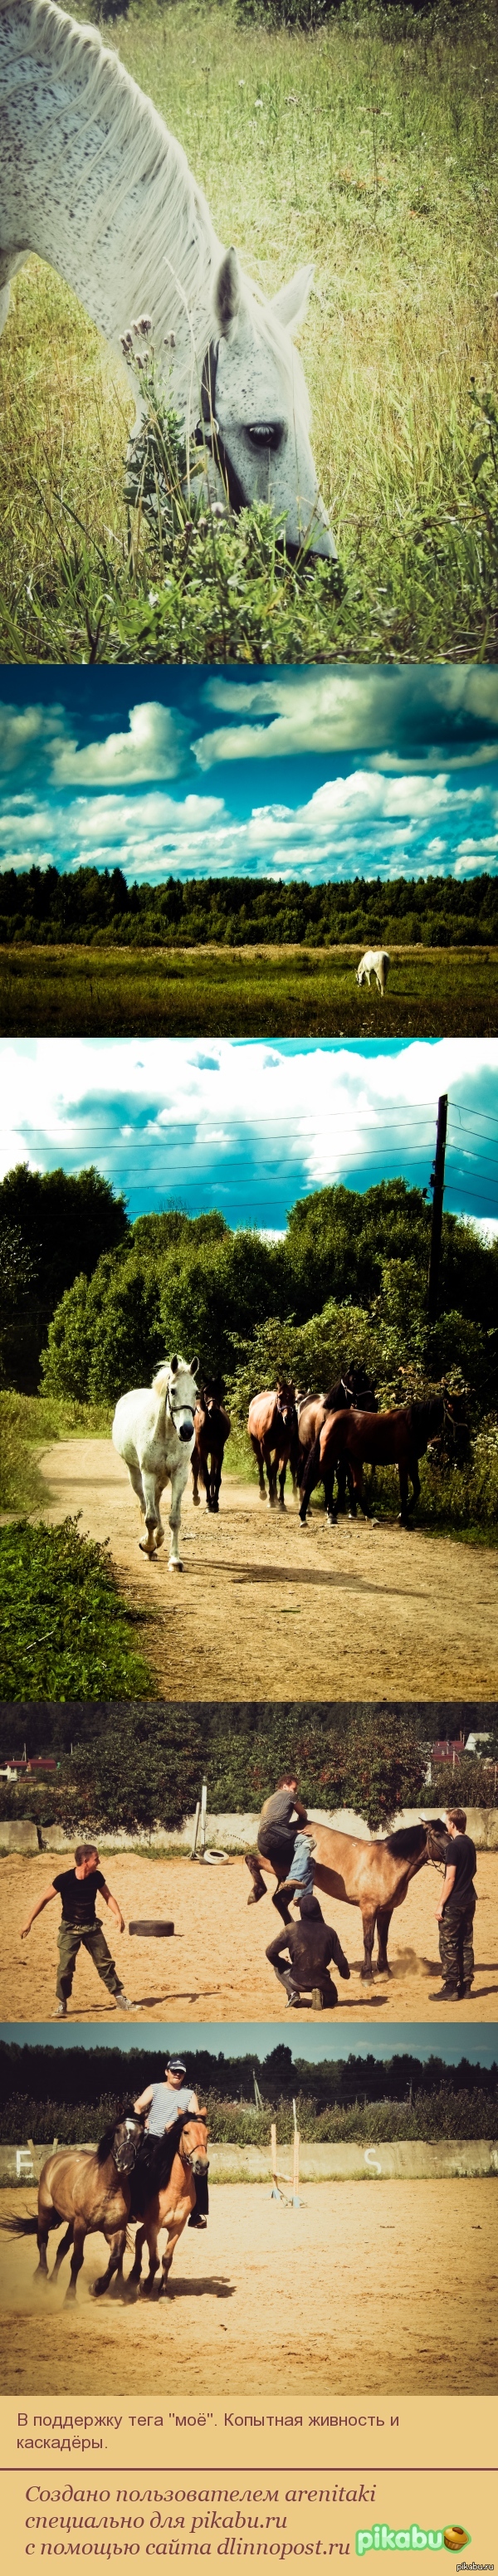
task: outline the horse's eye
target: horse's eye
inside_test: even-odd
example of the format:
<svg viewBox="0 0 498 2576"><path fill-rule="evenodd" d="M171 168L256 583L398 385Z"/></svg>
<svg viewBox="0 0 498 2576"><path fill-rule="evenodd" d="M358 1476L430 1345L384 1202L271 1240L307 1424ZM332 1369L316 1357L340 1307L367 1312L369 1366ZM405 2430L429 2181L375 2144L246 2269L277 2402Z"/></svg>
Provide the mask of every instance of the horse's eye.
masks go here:
<svg viewBox="0 0 498 2576"><path fill-rule="evenodd" d="M271 423L256 423L248 425L246 435L255 448L267 447L273 451L277 451L282 442L283 434L282 424L277 422Z"/></svg>

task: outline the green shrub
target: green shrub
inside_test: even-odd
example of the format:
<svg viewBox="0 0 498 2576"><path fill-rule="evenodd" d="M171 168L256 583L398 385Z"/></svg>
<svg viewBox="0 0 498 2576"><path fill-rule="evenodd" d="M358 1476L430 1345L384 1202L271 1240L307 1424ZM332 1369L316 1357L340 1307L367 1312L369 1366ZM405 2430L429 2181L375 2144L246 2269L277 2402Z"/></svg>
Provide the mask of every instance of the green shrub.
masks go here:
<svg viewBox="0 0 498 2576"><path fill-rule="evenodd" d="M97 1698L150 1693L151 1679L147 1664L131 1642L134 1615L125 1606L117 1590L105 1548L79 1536L76 1519L67 1519L57 1527L18 1521L0 1530L0 1586L2 1601L0 1632L0 1695L13 1702L19 1699Z"/></svg>

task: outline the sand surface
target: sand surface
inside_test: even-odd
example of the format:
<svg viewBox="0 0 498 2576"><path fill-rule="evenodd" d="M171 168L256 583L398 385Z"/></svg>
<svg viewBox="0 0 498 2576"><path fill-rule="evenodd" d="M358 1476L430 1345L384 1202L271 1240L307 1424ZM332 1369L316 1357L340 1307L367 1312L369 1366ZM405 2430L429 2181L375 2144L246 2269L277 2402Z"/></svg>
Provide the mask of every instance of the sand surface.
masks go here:
<svg viewBox="0 0 498 2576"><path fill-rule="evenodd" d="M470 2391L474 2395L496 2387L497 2185L486 2180L305 2185L299 2212L272 2201L264 2185L213 2187L207 2234L185 2231L176 2254L169 2298L125 2306L111 2294L95 2306L88 2285L106 2267L103 2238L89 2239L75 2307L63 2307L69 2264L65 2261L55 2290L34 2287L35 2238L9 2240L4 2223L35 2207L35 2193L0 2192L0 2250L6 2393L81 2394L138 2394L153 2386L158 2397L195 2388L196 2397L244 2389L245 2395L390 2389L410 2393ZM449 2326L447 2283L452 2282Z"/></svg>
<svg viewBox="0 0 498 2576"><path fill-rule="evenodd" d="M448 2020L461 2024L464 2048L466 2018L494 2022L498 2011L498 1853L478 1854L475 1942L476 1974L471 2002L437 2004L431 1999L441 1982L435 1909L440 1889L440 1874L428 1865L411 1881L402 1907L393 1915L389 1940L392 1975L374 1978L371 1987L360 1978L362 1951L360 1910L321 1896L324 1917L335 1924L352 1971L349 1983L336 1977L339 2000L336 2010L312 2017L309 2004L290 2009L264 1952L280 1927L270 1894L256 1907L246 1905L251 1882L243 1860L233 1859L224 1867L193 1866L188 1859L151 1859L120 1851L110 1854L104 1864L108 1883L120 1902L127 1922L141 1917L174 1919L175 1938L146 1940L120 1933L103 1901L97 1897L97 1912L126 1990L146 2019L217 2022L285 2020L290 2032L303 2017L329 2022ZM37 1919L26 1942L20 1941L20 1925L53 1875L72 1864L70 1854L10 1855L1 1861L2 1951L0 1970L0 2019L32 2022L50 2020L55 1998L56 1934L61 1912L58 1897ZM118 2017L86 1951L80 1948L73 1983L72 2014L75 2021L115 2021Z"/></svg>
<svg viewBox="0 0 498 2576"><path fill-rule="evenodd" d="M106 1440L72 1440L52 1446L42 1461L52 1519L82 1511L81 1529L95 1539L109 1540L122 1591L145 1615L144 1643L160 1691L173 1699L220 1699L357 1698L486 1699L498 1696L498 1553L390 1524L341 1521L333 1531L318 1508L304 1532L291 1501L285 1514L261 1504L257 1487L224 1478L218 1517L194 1509L189 1484L182 1514L183 1575L169 1574L166 1544L153 1564L140 1554L138 1540L143 1526L125 1466Z"/></svg>

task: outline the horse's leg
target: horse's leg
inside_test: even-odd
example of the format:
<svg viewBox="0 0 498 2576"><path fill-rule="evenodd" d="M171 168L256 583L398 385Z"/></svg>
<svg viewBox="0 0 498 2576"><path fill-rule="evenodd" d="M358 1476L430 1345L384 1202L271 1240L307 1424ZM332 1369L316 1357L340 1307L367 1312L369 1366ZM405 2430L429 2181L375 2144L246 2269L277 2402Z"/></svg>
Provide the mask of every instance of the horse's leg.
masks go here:
<svg viewBox="0 0 498 2576"><path fill-rule="evenodd" d="M245 1855L245 1864L248 1868L253 1881L253 1887L247 1901L249 1906L255 1903L268 1892L263 1878L259 1861L257 1854Z"/></svg>
<svg viewBox="0 0 498 2576"><path fill-rule="evenodd" d="M141 2277L143 2249L145 2241L145 2227L141 2224L136 2230L133 2265L125 2285L127 2292L131 2293L132 2289L140 2284Z"/></svg>
<svg viewBox="0 0 498 2576"><path fill-rule="evenodd" d="M42 2203L39 2199L37 2228L38 2264L34 2277L38 2282L48 2279L47 2245L53 2206L52 2200Z"/></svg>
<svg viewBox="0 0 498 2576"><path fill-rule="evenodd" d="M219 1498L222 1476L222 1461L220 1456L216 1455L213 1460L211 1480L212 1500L212 1508L213 1512L217 1513L219 1509Z"/></svg>
<svg viewBox="0 0 498 2576"><path fill-rule="evenodd" d="M62 2263L67 2253L72 2249L74 2229L74 2222L70 2221L63 2237L58 2246L52 2272L49 2278L49 2286L54 2286Z"/></svg>
<svg viewBox="0 0 498 2576"><path fill-rule="evenodd" d="M335 1525L337 1520L337 1510L334 1501L335 1464L324 1466L323 1478L326 1512L329 1523Z"/></svg>
<svg viewBox="0 0 498 2576"><path fill-rule="evenodd" d="M266 1502L266 1490L264 1476L262 1445L255 1434L251 1434L251 1444L255 1456L258 1469L260 1499Z"/></svg>
<svg viewBox="0 0 498 2576"><path fill-rule="evenodd" d="M70 2272L70 2279L66 2293L65 2304L70 2303L76 2297L77 2279L83 2263L84 2246L86 2229L84 2220L75 2217L74 2226L74 2238Z"/></svg>
<svg viewBox="0 0 498 2576"><path fill-rule="evenodd" d="M354 1499L351 1516L356 1518L358 1503L366 1519L369 1515L369 1511L365 1493L363 1474L363 1469L361 1461L352 1460L353 1491Z"/></svg>
<svg viewBox="0 0 498 2576"><path fill-rule="evenodd" d="M146 1504L141 1472L138 1462L132 1463L128 1460L127 1462L131 1485L139 1501L141 1514L145 1519L146 1508ZM144 1546L145 1542L139 1542L140 1545Z"/></svg>
<svg viewBox="0 0 498 2576"><path fill-rule="evenodd" d="M262 1444L263 1455L267 1470L268 1488L267 1502L270 1508L275 1508L277 1500L277 1457L272 1455L268 1442L265 1437Z"/></svg>
<svg viewBox="0 0 498 2576"><path fill-rule="evenodd" d="M409 1513L409 1489L408 1470L405 1465L399 1462L400 1509L399 1518L401 1525L406 1525Z"/></svg>
<svg viewBox="0 0 498 2576"><path fill-rule="evenodd" d="M387 1945L393 1906L387 1906L378 1909L377 1920L378 1948L378 1971L384 1974L391 1975L387 1954Z"/></svg>
<svg viewBox="0 0 498 2576"><path fill-rule="evenodd" d="M149 2271L141 2285L141 2297L148 2297L152 2295L156 2274L159 2267L159 2258L157 2250L157 2239L159 2231L159 2215L154 2220L145 2225L142 2234L147 2243L149 2259Z"/></svg>
<svg viewBox="0 0 498 2576"><path fill-rule="evenodd" d="M164 1528L161 1517L161 1500L163 1488L163 1477L162 1472L156 1476L154 1494L156 1517L156 1524L155 1537L157 1550L163 1545L165 1535Z"/></svg>
<svg viewBox="0 0 498 2576"><path fill-rule="evenodd" d="M360 1971L362 1979L370 1981L372 1977L372 1960L375 1932L375 1912L366 1914L362 1911L364 1950L364 1960Z"/></svg>
<svg viewBox="0 0 498 2576"><path fill-rule="evenodd" d="M305 1526L308 1504L312 1493L322 1476L322 1464L320 1456L320 1440L319 1435L309 1452L301 1484L301 1497L299 1515L301 1526Z"/></svg>
<svg viewBox="0 0 498 2576"><path fill-rule="evenodd" d="M155 1491L156 1483L154 1471L142 1467L142 1479L147 1537L139 1542L142 1551L150 1557L154 1556L156 1552L158 1517L156 1507Z"/></svg>
<svg viewBox="0 0 498 2576"><path fill-rule="evenodd" d="M285 1486L287 1461L284 1461L278 1476L279 1498L279 1506L281 1510L286 1510L285 1499Z"/></svg>
<svg viewBox="0 0 498 2576"><path fill-rule="evenodd" d="M114 2232L107 2240L109 2244L109 2258L105 2273L97 2278L92 2286L92 2294L95 2298L102 2295L106 2292L115 2273L121 2270L126 2246L126 2226Z"/></svg>
<svg viewBox="0 0 498 2576"><path fill-rule="evenodd" d="M191 1463L193 1486L193 1505L200 1508L199 1482L200 1468L201 1464L198 1450L195 1446L191 1459Z"/></svg>
<svg viewBox="0 0 498 2576"><path fill-rule="evenodd" d="M184 1450L184 1457L180 1458L173 1468L171 1478L171 1507L169 1517L171 1536L169 1559L169 1570L183 1571L179 1548L179 1540L182 1497L187 1479L190 1459Z"/></svg>

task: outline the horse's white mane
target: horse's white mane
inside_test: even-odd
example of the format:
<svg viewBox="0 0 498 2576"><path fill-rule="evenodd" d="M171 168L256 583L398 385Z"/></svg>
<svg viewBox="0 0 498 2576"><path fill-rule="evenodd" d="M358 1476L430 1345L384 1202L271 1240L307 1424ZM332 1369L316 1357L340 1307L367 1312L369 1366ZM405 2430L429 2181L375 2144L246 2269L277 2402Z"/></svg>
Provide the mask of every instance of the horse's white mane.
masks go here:
<svg viewBox="0 0 498 2576"><path fill-rule="evenodd" d="M112 146L125 152L125 178L100 197L93 225L101 236L122 207L122 251L132 283L133 312L150 312L158 358L161 341L180 320L187 324L193 375L197 376L213 327L213 286L224 248L214 229L207 201L191 172L183 147L170 132L158 110L92 24L83 25L62 11L55 0L0 0L0 14L11 10L15 51L20 56L36 52L77 90L78 116L83 126L96 110L111 132ZM307 429L311 410L299 358L270 303L244 274L243 307L277 366L295 415ZM144 216L137 222L136 189L144 186ZM89 176L100 157L100 144L93 162L85 164ZM126 327L134 317L131 312L124 317ZM91 245L92 223L86 236Z"/></svg>

